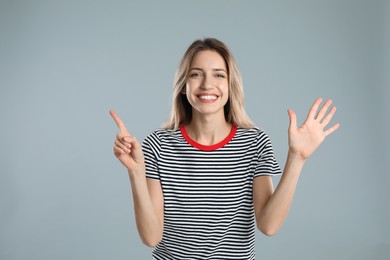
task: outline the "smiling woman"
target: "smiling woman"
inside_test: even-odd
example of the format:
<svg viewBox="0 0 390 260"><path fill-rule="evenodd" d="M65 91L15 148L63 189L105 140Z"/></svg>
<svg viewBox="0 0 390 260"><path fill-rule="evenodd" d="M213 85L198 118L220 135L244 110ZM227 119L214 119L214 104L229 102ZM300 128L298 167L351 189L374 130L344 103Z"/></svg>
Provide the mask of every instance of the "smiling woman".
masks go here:
<svg viewBox="0 0 390 260"><path fill-rule="evenodd" d="M180 125L189 123L192 118L192 107L187 98L183 93L186 93L187 85L194 75L191 70L194 69L195 75L200 77L202 70L194 63L204 61L217 63L213 69L218 70L221 72L214 75L224 76L227 80L228 88L227 92L229 97L224 109L226 121L230 123L235 123L243 127L252 127L253 123L246 113L244 107L244 98L243 87L240 73L235 60L232 54L224 43L218 40L211 38L207 38L203 40L196 40L189 46L182 59L176 72L173 95L172 110L170 118L164 127L171 129L177 129ZM209 57L204 53L212 55L213 58Z"/></svg>
<svg viewBox="0 0 390 260"><path fill-rule="evenodd" d="M171 116L164 129L157 129L146 138L142 145L129 132L117 114L111 110L112 116L120 130L115 139L114 153L128 171L133 195L135 216L139 235L145 244L154 248L153 259L255 259L255 235L256 227L266 235L273 235L278 231L285 219L293 197L300 173L307 158L316 150L326 137L338 128L338 124L324 130L336 111L335 107L329 108L332 102L328 99L321 108L322 99L317 99L312 106L306 119L301 127L297 127L295 113L289 109L290 123L288 134L289 140L288 156L280 182L274 191L272 176L280 174L281 170L275 158L270 138L263 130L255 126L245 112L241 79L237 66L228 48L219 40L210 38L193 42L184 55L176 74L173 97L173 106Z"/></svg>
<svg viewBox="0 0 390 260"><path fill-rule="evenodd" d="M191 63L189 75L185 88L182 89L182 94L185 94L188 101L192 108L192 122L196 122L200 120L207 121L214 121L215 124L220 125L226 124L224 112L224 108L228 100L229 91L228 88L228 81L226 65L224 60L217 52L206 50L197 53ZM186 127L191 129L191 123ZM231 128L230 124L227 128Z"/></svg>

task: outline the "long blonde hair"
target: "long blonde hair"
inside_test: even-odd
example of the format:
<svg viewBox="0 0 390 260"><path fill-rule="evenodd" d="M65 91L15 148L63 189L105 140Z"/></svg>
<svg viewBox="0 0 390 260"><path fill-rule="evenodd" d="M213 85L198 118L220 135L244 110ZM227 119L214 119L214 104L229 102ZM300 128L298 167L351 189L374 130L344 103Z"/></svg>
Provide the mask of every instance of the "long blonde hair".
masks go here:
<svg viewBox="0 0 390 260"><path fill-rule="evenodd" d="M182 125L190 123L192 119L192 108L186 97L182 92L183 88L185 88L188 77L191 62L197 53L201 51L210 50L215 51L222 56L226 64L228 72L229 88L229 94L228 101L224 108L225 117L226 121L239 127L244 128L251 128L254 124L245 111L244 106L244 97L242 79L236 62L232 54L224 43L214 38L206 38L202 40L195 40L187 49L176 71L173 89L173 97L171 114L167 122L165 123L164 128L169 129L177 129Z"/></svg>

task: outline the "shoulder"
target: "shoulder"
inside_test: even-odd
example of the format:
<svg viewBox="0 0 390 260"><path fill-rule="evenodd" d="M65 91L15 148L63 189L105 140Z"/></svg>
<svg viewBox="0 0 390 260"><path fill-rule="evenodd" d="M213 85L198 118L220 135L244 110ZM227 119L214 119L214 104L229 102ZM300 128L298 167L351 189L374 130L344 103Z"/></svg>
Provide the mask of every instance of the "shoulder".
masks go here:
<svg viewBox="0 0 390 260"><path fill-rule="evenodd" d="M265 131L261 128L256 126L249 128L237 128L236 137L239 138L247 138L252 139L250 138L257 139L269 138Z"/></svg>
<svg viewBox="0 0 390 260"><path fill-rule="evenodd" d="M160 128L155 130L146 137L143 141L143 145L152 145L152 144L160 146L162 143L169 142L180 139L181 135L180 134L180 130L173 130Z"/></svg>
<svg viewBox="0 0 390 260"><path fill-rule="evenodd" d="M255 126L251 128L238 128L237 130L236 137L236 141L244 143L244 142L254 148L260 151L264 150L267 147L272 147L271 139L270 138L266 132L262 128Z"/></svg>

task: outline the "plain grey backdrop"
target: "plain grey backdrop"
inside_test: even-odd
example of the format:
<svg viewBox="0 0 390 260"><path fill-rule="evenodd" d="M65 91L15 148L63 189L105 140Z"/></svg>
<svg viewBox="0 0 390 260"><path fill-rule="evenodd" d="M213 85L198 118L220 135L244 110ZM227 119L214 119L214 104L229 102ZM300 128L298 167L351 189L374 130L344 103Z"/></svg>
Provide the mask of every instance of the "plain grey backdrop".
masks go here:
<svg viewBox="0 0 390 260"><path fill-rule="evenodd" d="M0 0L0 260L41 259L151 259L151 250L141 244L135 227L129 181L125 170L112 153L113 140L118 128L108 114L108 109L116 109L131 132L141 140L167 119L171 105L172 84L175 70L184 51L193 40L205 37L215 37L225 42L234 54L243 77L247 111L254 121L271 136L278 161L283 167L287 150L288 107L296 110L300 124L306 116L308 109L316 97L332 98L338 110L332 123L341 122L341 128L326 140L307 163L303 171L289 215L280 232L275 237L266 237L258 231L256 243L257 259L390 259L389 155L390 43L390 2L377 0L314 0L242 1L234 0L188 1L184 0L146 1L24 1Z"/></svg>

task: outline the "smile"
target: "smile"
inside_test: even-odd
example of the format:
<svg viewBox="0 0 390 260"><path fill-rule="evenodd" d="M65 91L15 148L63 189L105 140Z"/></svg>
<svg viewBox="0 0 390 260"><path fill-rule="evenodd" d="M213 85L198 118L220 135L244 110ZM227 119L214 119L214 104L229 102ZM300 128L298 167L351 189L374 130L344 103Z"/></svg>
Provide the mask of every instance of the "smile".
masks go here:
<svg viewBox="0 0 390 260"><path fill-rule="evenodd" d="M198 98L202 101L206 101L211 102L209 101L214 101L219 97L216 95L199 95Z"/></svg>

